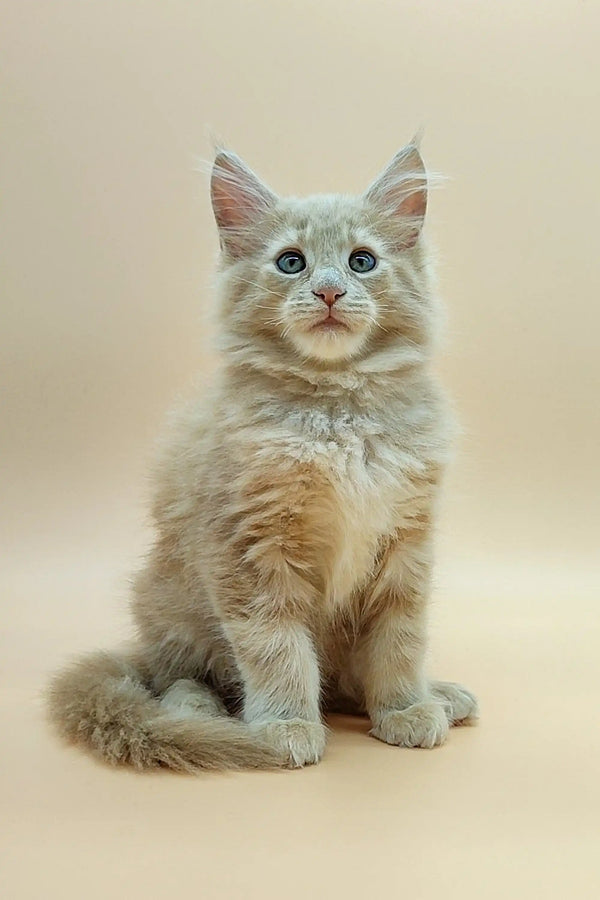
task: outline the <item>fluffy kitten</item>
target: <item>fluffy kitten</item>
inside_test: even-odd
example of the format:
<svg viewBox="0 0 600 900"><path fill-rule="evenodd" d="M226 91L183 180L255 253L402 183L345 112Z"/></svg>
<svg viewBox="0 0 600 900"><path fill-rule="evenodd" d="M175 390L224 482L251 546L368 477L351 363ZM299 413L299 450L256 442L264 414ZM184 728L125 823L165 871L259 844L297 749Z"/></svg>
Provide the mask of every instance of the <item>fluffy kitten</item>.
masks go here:
<svg viewBox="0 0 600 900"><path fill-rule="evenodd" d="M369 715L374 737L402 747L432 747L445 741L450 726L476 717L475 697L457 684L429 681L425 675L426 618L432 560L431 534L438 484L447 453L448 424L445 407L429 368L437 316L422 232L428 180L415 142L402 150L363 196L276 197L232 152L217 152L210 189L222 247L217 290L224 364L210 394L198 397L175 417L157 468L154 507L156 539L146 567L136 579L133 598L138 644L120 654L94 653L54 677L49 696L51 715L62 734L111 762L176 768L301 766L319 761L327 744L323 713L334 709Z"/></svg>

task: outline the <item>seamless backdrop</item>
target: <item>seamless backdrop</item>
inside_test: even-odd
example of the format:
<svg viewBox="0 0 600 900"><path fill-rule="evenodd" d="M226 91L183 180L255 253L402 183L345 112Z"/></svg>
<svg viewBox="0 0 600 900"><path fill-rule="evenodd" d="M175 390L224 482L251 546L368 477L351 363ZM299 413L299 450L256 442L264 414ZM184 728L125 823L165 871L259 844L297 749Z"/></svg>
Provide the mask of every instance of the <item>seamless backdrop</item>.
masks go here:
<svg viewBox="0 0 600 900"><path fill-rule="evenodd" d="M600 290L598 5L590 2L324 0L256 1L124 0L2 0L1 10L2 346L2 651L0 775L8 826L3 837L10 898L106 897L109 891L149 899L197 893L205 898L338 896L559 897L567 889L585 898L598 895L592 851L598 840L598 686ZM148 464L165 412L193 377L208 378L214 365L211 276L217 249L203 163L211 154L209 132L223 138L279 192L360 191L421 125L426 162L448 178L431 196L428 230L438 254L440 287L449 316L440 367L462 426L444 496L432 621L432 671L469 684L482 698L480 726L452 734L448 746L432 752L396 750L366 739L367 723L338 718L324 763L312 770L187 778L111 772L55 742L44 723L40 695L47 673L70 654L128 637L127 580L149 541L144 510Z"/></svg>

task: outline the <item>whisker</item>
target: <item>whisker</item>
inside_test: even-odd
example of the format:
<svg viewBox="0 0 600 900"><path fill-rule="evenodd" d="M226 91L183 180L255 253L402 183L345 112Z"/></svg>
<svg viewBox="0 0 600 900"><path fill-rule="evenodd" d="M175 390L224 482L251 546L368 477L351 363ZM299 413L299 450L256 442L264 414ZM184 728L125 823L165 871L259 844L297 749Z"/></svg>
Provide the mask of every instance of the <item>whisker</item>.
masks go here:
<svg viewBox="0 0 600 900"><path fill-rule="evenodd" d="M384 327L378 320L373 317L368 316L367 319L370 323L375 325L380 328L380 329L386 333L389 333L389 330Z"/></svg>
<svg viewBox="0 0 600 900"><path fill-rule="evenodd" d="M269 288L254 281L246 279L239 276L234 279L238 282L247 284L256 287L260 290L278 297L281 298L284 296L279 292L277 292Z"/></svg>

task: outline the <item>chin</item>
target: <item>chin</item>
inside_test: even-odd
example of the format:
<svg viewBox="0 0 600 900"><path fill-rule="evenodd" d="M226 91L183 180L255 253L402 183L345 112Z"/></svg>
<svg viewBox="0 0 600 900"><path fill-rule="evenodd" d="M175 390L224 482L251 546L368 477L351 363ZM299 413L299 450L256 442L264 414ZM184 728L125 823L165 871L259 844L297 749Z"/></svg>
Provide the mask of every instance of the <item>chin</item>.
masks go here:
<svg viewBox="0 0 600 900"><path fill-rule="evenodd" d="M346 329L300 331L290 336L296 348L303 356L320 361L337 361L351 358L357 354L363 346L367 338L367 333L351 331Z"/></svg>

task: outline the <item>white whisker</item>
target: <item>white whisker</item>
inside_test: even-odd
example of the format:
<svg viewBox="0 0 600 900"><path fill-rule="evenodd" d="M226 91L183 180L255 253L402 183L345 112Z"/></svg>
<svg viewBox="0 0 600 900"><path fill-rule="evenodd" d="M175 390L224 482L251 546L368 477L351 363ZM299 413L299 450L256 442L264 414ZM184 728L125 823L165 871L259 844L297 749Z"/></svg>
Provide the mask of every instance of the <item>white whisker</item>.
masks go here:
<svg viewBox="0 0 600 900"><path fill-rule="evenodd" d="M284 298L282 294L271 289L254 281L237 276L235 280L241 283L244 283L253 286L266 293L271 294L280 298Z"/></svg>

